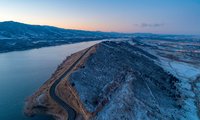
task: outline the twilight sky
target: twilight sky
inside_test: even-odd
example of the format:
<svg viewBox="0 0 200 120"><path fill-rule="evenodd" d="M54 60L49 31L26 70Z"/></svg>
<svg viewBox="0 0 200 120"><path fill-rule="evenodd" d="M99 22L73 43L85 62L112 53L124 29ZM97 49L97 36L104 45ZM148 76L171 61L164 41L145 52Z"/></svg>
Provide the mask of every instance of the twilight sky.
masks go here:
<svg viewBox="0 0 200 120"><path fill-rule="evenodd" d="M0 0L0 21L15 21L32 24L50 25L65 28L75 29L94 30L106 31L127 32L149 32L153 33L176 34L200 34L200 0Z"/></svg>

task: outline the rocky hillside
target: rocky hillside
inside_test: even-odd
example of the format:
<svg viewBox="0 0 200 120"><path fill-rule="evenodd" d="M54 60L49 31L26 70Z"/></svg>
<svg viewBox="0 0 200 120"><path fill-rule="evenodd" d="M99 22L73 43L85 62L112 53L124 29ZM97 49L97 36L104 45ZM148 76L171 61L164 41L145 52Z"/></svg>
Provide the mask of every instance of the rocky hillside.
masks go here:
<svg viewBox="0 0 200 120"><path fill-rule="evenodd" d="M167 41L161 41L131 40L133 41L115 42L103 42L92 47L89 51L74 67L70 73L65 76L58 85L56 89L56 94L76 112L76 119L109 120L153 120L157 119L162 120L175 120L179 119L186 120L190 119L197 120L199 119L200 109L199 103L200 89L200 71L199 63L194 64L195 60L199 59L199 55L198 48L194 50L195 55L188 55L188 52L181 50L183 49L192 52L192 50L197 44L193 47L187 48L188 44L192 46L192 43L183 43ZM63 106L56 103L50 96L48 91L51 86L59 76L63 76L64 72L68 70L70 65L82 55L85 50L68 57L63 63L62 63L50 79L27 101L26 113L31 116L40 113L44 113L52 115L59 120L64 120L66 116L70 116L67 111L63 110ZM181 60L186 57L189 59Z"/></svg>
<svg viewBox="0 0 200 120"><path fill-rule="evenodd" d="M75 90L77 91L81 101L84 105L86 110L94 114L95 112L94 119L101 120L112 120L116 119L120 120L122 119L126 120L129 119L135 120L148 119L163 119L161 120L178 119L183 115L181 94L178 89L176 85L179 81L178 79L171 74L165 71L163 68L156 64L158 58L148 53L137 47L124 42L102 42L98 47L95 53L91 55L82 67L70 75L69 82L73 85Z"/></svg>

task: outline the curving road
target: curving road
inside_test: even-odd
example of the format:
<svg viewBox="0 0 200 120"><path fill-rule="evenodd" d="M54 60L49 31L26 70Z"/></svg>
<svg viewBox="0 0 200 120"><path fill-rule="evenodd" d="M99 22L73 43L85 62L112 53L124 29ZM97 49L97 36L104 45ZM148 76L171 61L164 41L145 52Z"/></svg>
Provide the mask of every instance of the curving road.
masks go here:
<svg viewBox="0 0 200 120"><path fill-rule="evenodd" d="M59 83L65 76L69 75L69 74L73 69L79 62L84 56L92 47L88 48L79 58L79 59L76 60L69 68L60 78L56 79L52 86L51 85L49 93L52 99L65 109L68 113L68 120L75 120L76 116L76 112L70 105L66 103L60 98L56 95L56 88Z"/></svg>

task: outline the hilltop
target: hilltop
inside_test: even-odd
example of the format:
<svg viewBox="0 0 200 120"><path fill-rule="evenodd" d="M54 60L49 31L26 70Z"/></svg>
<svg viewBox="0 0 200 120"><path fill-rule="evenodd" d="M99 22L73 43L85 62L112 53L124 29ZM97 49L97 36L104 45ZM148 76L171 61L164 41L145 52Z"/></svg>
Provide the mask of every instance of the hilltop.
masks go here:
<svg viewBox="0 0 200 120"><path fill-rule="evenodd" d="M199 46L198 44L193 44L193 47L188 48L187 46L192 44L192 42L176 42L152 40L130 40L132 41L120 42L103 42L92 47L74 54L67 58L58 68L52 76L33 96L29 97L25 111L26 114L30 116L40 113L44 113L52 115L58 120L62 120L68 117L72 119L75 117L81 119L94 119L98 120L117 119L160 119L164 120L175 119L198 119L199 109L199 98L198 85L200 81L199 61L200 57L199 53L195 48ZM56 100L51 94L51 88L56 83L55 93L68 107L68 109L64 109L61 103ZM186 66L182 70L176 67L178 66ZM188 85L191 85L192 89L188 89ZM185 71L187 71L192 74L186 74ZM187 51L193 52L189 55ZM187 57L187 59L182 59L183 57ZM192 98L191 93L195 95ZM84 56L80 58L83 54Z"/></svg>

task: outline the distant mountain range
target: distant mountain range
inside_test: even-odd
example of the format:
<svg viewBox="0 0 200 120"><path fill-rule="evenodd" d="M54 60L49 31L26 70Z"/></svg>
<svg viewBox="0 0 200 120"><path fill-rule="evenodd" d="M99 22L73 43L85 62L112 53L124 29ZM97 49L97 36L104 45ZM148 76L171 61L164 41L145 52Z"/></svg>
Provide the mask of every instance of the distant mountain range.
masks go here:
<svg viewBox="0 0 200 120"><path fill-rule="evenodd" d="M95 38L112 37L119 37L119 33L104 32L94 31L90 31L76 30L59 28L51 26L32 25L22 23L11 21L8 21L4 22L0 22L0 34L1 38L6 39L27 39L31 40L40 39L52 39L56 40L74 38Z"/></svg>
<svg viewBox="0 0 200 120"><path fill-rule="evenodd" d="M78 42L85 41L97 40L111 38L118 38L123 36L123 34L119 33L110 32L90 31L76 30L59 28L51 26L32 25L11 21L8 21L4 22L0 22L0 52L6 52L18 50L23 50L27 49L43 47L48 46L58 45L62 44Z"/></svg>
<svg viewBox="0 0 200 120"><path fill-rule="evenodd" d="M52 46L64 44L71 43L86 41L99 40L103 39L129 37L127 38L147 39L151 39L176 40L191 39L191 38L196 40L197 36L179 35L163 35L147 33L122 33L112 32L90 31L79 30L65 29L51 26L33 25L26 24L12 21L7 21L5 22L0 22L0 53L5 52L24 50L28 49L37 48L48 46Z"/></svg>

